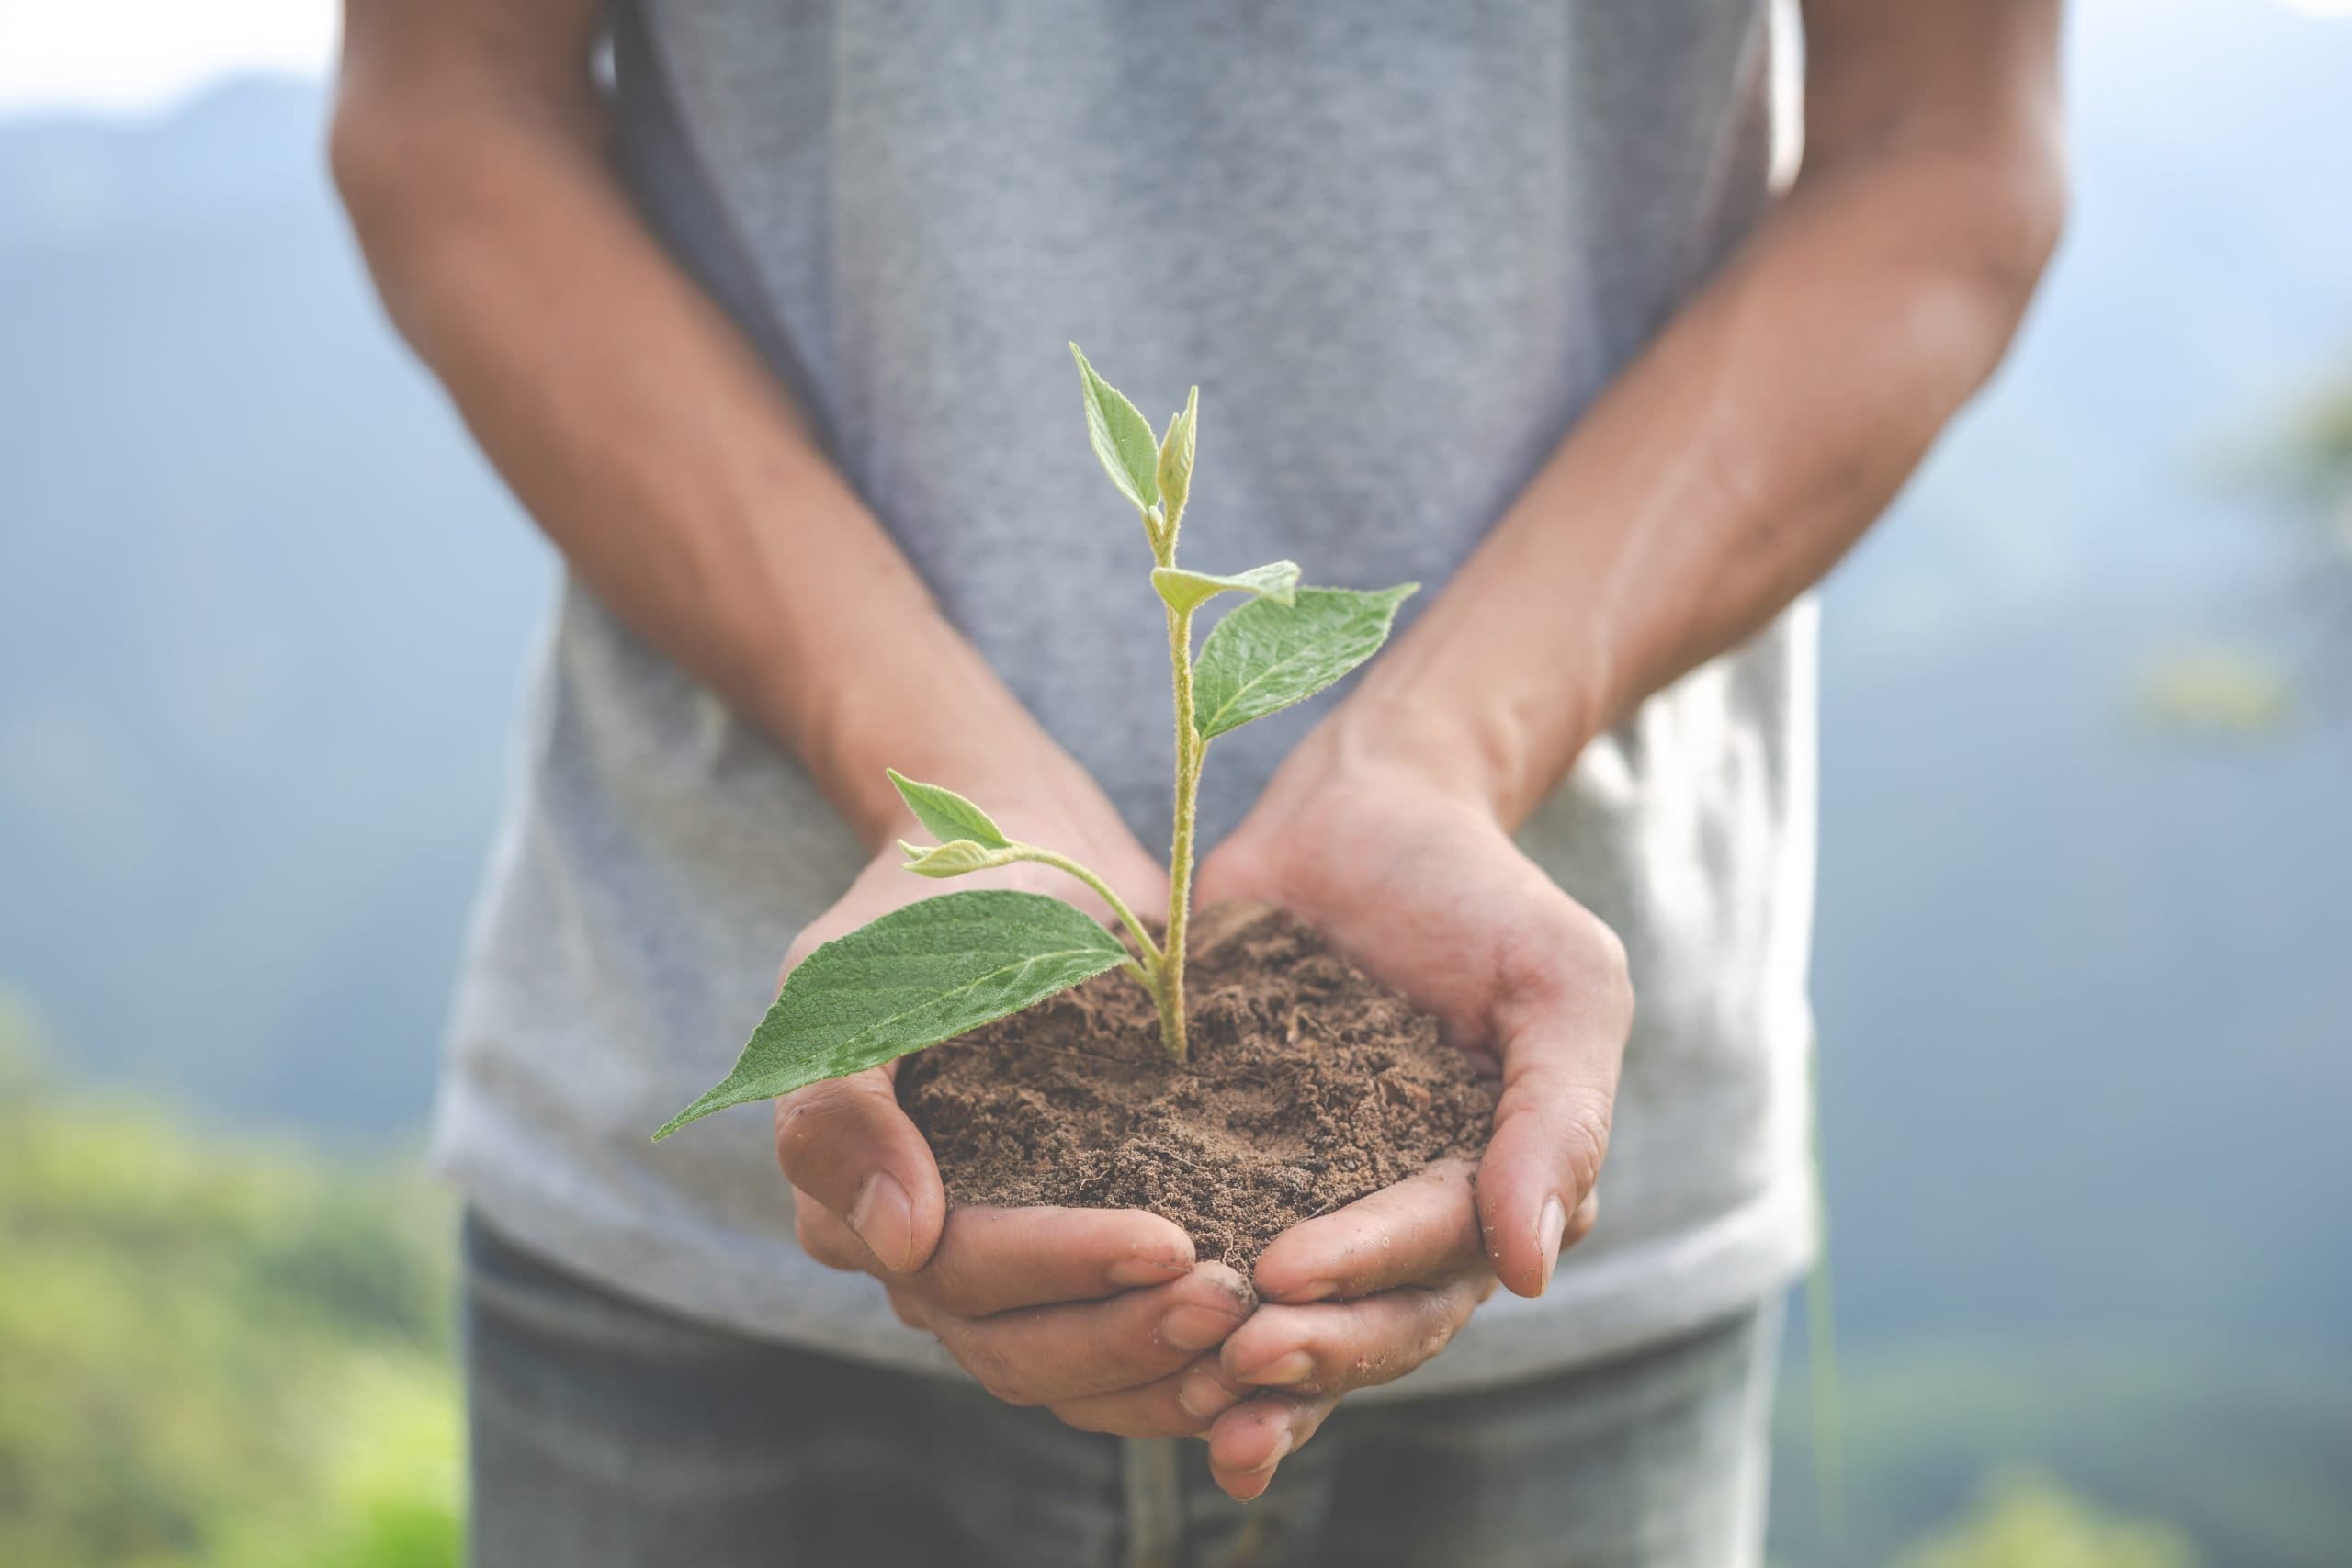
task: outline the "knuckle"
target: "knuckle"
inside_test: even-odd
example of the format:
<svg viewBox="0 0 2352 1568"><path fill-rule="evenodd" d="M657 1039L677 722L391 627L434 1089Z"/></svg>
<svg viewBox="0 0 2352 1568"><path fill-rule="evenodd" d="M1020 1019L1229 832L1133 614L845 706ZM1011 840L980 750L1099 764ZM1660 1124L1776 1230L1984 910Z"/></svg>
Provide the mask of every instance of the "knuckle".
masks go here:
<svg viewBox="0 0 2352 1568"><path fill-rule="evenodd" d="M1001 1348L983 1337L967 1342L957 1352L959 1359L987 1393L1004 1404L1028 1408L1043 1403L1025 1370Z"/></svg>
<svg viewBox="0 0 2352 1568"><path fill-rule="evenodd" d="M1417 1366L1433 1358L1447 1348L1465 1320L1471 1300L1467 1292L1442 1291L1430 1293L1422 1304L1417 1336L1412 1344L1412 1365Z"/></svg>
<svg viewBox="0 0 2352 1568"><path fill-rule="evenodd" d="M1560 1147L1578 1195L1589 1193L1597 1182L1609 1148L1613 1113L1611 1100L1606 1096L1588 1090L1570 1094L1565 1099L1560 1113Z"/></svg>
<svg viewBox="0 0 2352 1568"><path fill-rule="evenodd" d="M778 1165L789 1174L819 1134L821 1121L821 1103L812 1090L804 1089L776 1100L774 1113L775 1145Z"/></svg>

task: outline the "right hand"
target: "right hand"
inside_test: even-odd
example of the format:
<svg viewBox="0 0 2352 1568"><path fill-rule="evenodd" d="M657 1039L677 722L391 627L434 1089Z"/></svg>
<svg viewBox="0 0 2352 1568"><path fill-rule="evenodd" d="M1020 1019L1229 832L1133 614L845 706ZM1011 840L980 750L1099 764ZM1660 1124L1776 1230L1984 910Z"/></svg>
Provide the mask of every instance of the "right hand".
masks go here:
<svg viewBox="0 0 2352 1568"><path fill-rule="evenodd" d="M901 1322L931 1332L989 1392L1015 1404L1048 1406L1072 1426L1129 1437L1190 1435L1203 1430L1247 1393L1219 1373L1215 1353L1253 1304L1247 1284L1226 1265L1196 1262L1192 1240L1172 1222L1139 1210L963 1207L950 1213L932 1151L895 1099L896 1063L804 1088L775 1101L777 1158L794 1190L799 1243L820 1263L879 1278ZM973 794L1011 833L1080 859L1139 909L1165 905L1167 875L1092 788L1031 806L1001 795ZM783 964L786 975L816 946L943 889L906 871L895 848L869 863L838 902L798 935ZM957 884L1045 892L1092 909L1097 902L1081 885L1051 868L1023 864L957 879Z"/></svg>

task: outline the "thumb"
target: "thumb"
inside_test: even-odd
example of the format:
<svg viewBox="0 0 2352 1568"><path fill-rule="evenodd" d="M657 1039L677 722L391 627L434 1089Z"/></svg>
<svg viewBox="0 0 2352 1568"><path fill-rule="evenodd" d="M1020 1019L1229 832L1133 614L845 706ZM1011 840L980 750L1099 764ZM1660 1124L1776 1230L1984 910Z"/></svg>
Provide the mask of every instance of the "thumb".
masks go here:
<svg viewBox="0 0 2352 1568"><path fill-rule="evenodd" d="M805 1087L775 1101L777 1162L795 1189L842 1219L867 1247L882 1269L894 1276L912 1273L927 1264L939 1243L946 1211L945 1194L927 1143L896 1101L893 1074L881 1067Z"/></svg>
<svg viewBox="0 0 2352 1568"><path fill-rule="evenodd" d="M1597 1214L1595 1190L1608 1147L1615 1091L1632 1011L1632 995L1613 938L1601 956L1614 961L1590 966L1576 985L1535 987L1497 1021L1503 1082L1491 1137L1479 1168L1476 1190L1487 1249L1499 1280L1515 1293L1532 1298L1546 1291L1561 1252L1589 1230Z"/></svg>

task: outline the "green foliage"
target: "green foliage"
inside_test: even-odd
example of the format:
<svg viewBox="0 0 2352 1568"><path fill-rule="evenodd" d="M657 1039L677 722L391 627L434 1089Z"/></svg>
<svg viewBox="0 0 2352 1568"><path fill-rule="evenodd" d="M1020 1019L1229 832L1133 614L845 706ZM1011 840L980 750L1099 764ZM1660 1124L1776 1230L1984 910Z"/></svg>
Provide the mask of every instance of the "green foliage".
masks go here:
<svg viewBox="0 0 2352 1568"><path fill-rule="evenodd" d="M1011 842L986 813L962 795L942 787L912 781L889 769L888 777L907 805L925 829L945 843L967 839L987 849L1003 849Z"/></svg>
<svg viewBox="0 0 2352 1568"><path fill-rule="evenodd" d="M1201 651L1195 673L1195 728L1204 740L1314 696L1370 658L1386 638L1396 607L1419 587L1416 583L1376 592L1317 589L1298 590L1294 605L1259 599L1229 614L1214 629Z"/></svg>
<svg viewBox="0 0 2352 1568"><path fill-rule="evenodd" d="M904 907L815 950L797 966L728 1077L665 1125L656 1138L721 1108L784 1095L810 1083L855 1072L944 1041L1015 1012L1127 961L1127 953L1117 938L1078 909L1045 896L1007 890L982 890L946 895Z"/></svg>
<svg viewBox="0 0 2352 1568"><path fill-rule="evenodd" d="M2109 1518L2038 1472L2015 1472L1995 1478L1972 1517L1902 1554L1894 1568L2196 1568L2199 1555L2177 1531L2162 1524Z"/></svg>
<svg viewBox="0 0 2352 1568"><path fill-rule="evenodd" d="M1159 439L1130 400L1102 379L1073 343L1091 446L1116 489L1138 509L1155 562L1151 583L1166 606L1178 743L1168 913L1160 942L1101 876L1063 854L1010 839L982 808L955 792L888 773L901 797L939 845L901 844L908 872L942 880L1020 862L1047 864L1074 876L1104 900L1135 940L1136 956L1085 915L1046 897L999 891L953 895L904 908L819 949L793 971L729 1076L660 1129L657 1140L707 1113L876 1066L1015 1012L1117 965L1153 995L1168 1055L1180 1066L1187 1056L1183 978L1196 795L1202 761L1212 737L1313 696L1369 659L1385 638L1398 604L1417 584L1374 592L1297 589L1298 565L1282 560L1226 577L1178 568L1174 549L1196 457L1198 387ZM1193 614L1223 592L1250 597L1212 631L1196 666L1192 647Z"/></svg>
<svg viewBox="0 0 2352 1568"><path fill-rule="evenodd" d="M1190 480L1196 455L1198 386L1190 389L1185 408L1173 417L1159 444L1157 476L1165 517L1164 531L1171 543L1179 528L1189 496Z"/></svg>
<svg viewBox="0 0 2352 1568"><path fill-rule="evenodd" d="M202 1140L150 1111L59 1102L36 1080L22 1075L0 1099L0 1562L72 1568L449 1568L458 1561L458 1428L445 1319L448 1215L435 1197L374 1171L332 1165L292 1151Z"/></svg>
<svg viewBox="0 0 2352 1568"><path fill-rule="evenodd" d="M1221 592L1235 592L1268 599L1287 607L1295 603L1299 569L1295 562L1279 561L1228 576L1199 573L1174 567L1157 567L1150 575L1154 588L1165 604L1180 613L1189 613Z"/></svg>
<svg viewBox="0 0 2352 1568"><path fill-rule="evenodd" d="M1136 407L1096 373L1074 343L1069 348L1080 372L1088 431L1094 451L1114 484L1140 511L1150 513L1159 502L1158 476L1161 464L1160 445ZM1183 466L1189 481L1189 457Z"/></svg>

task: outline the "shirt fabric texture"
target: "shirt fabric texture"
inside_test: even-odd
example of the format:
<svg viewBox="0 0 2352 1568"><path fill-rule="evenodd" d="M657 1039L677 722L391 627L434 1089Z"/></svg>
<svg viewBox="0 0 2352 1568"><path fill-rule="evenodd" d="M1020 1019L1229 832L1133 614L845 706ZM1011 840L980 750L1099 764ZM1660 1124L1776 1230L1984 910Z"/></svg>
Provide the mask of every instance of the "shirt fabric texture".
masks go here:
<svg viewBox="0 0 2352 1568"><path fill-rule="evenodd" d="M650 227L741 325L965 634L1151 845L1166 842L1172 761L1164 636L1138 527L1088 450L1069 339L1151 415L1201 385L1200 466L1185 523L1185 564L1221 572L1288 557L1317 585L1425 584L1404 617L1433 600L1592 399L1710 275L1771 199L1776 36L1766 0L1392 0L1376 6L1122 0L640 0L617 9L613 85L619 163ZM740 1331L906 1369L955 1370L934 1341L897 1323L873 1279L825 1270L799 1252L763 1106L728 1111L656 1146L650 1132L724 1074L771 998L779 954L861 868L862 850L796 761L567 581L527 698L511 793L465 963L436 1118L435 1158L503 1233L617 1292ZM1596 1227L1538 1302L1497 1295L1443 1356L1374 1397L1456 1392L1592 1361L1741 1311L1800 1273L1814 1247L1805 984L1815 852L1815 615L1805 601L1741 649L1690 673L1596 742L1519 834L1522 849L1624 938L1638 998ZM1234 827L1282 757L1338 694L1220 738L1200 797L1203 848Z"/></svg>

